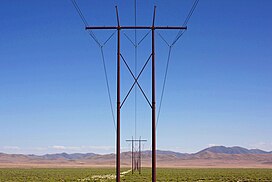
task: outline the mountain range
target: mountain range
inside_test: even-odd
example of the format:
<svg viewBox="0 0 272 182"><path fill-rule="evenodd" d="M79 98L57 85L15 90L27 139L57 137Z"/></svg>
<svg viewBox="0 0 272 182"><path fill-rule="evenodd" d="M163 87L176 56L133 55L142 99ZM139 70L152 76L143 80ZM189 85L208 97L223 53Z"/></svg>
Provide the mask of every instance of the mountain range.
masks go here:
<svg viewBox="0 0 272 182"><path fill-rule="evenodd" d="M213 146L192 154L167 151L157 150L157 164L161 167L253 167L272 168L272 151L269 152L258 149L248 149L236 146L235 147ZM104 154L104 155L92 153L76 153L70 154L64 153L40 155L7 154L0 153L0 167L61 167L79 167L102 166L114 166L115 162L115 154ZM121 152L121 162L122 166L130 166L131 158L131 152ZM150 166L151 156L151 151L142 151L142 165L147 167Z"/></svg>
<svg viewBox="0 0 272 182"><path fill-rule="evenodd" d="M197 154L205 152L219 153L226 154L272 154L272 150L271 152L264 151L259 149L248 149L236 146L232 147L218 146L212 146L214 147L210 147L200 151L201 152L195 153Z"/></svg>

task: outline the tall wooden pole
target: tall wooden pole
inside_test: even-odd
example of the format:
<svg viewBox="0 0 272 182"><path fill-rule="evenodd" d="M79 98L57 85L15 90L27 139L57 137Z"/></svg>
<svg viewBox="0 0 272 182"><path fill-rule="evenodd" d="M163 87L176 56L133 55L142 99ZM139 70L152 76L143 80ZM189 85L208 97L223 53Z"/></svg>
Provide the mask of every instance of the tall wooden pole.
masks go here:
<svg viewBox="0 0 272 182"><path fill-rule="evenodd" d="M132 175L134 171L134 141L132 136Z"/></svg>
<svg viewBox="0 0 272 182"><path fill-rule="evenodd" d="M120 29L121 31L120 26L118 12L117 5L116 7L116 11L118 27L117 29L118 33L117 38L117 139L116 156L116 182L120 182L120 102L121 104L120 99Z"/></svg>
<svg viewBox="0 0 272 182"><path fill-rule="evenodd" d="M153 22L152 25L152 182L156 182L156 99L155 92L156 94L155 77L155 27L154 29L156 10L156 5L154 8Z"/></svg>
<svg viewBox="0 0 272 182"><path fill-rule="evenodd" d="M141 136L139 139L139 174L141 174Z"/></svg>

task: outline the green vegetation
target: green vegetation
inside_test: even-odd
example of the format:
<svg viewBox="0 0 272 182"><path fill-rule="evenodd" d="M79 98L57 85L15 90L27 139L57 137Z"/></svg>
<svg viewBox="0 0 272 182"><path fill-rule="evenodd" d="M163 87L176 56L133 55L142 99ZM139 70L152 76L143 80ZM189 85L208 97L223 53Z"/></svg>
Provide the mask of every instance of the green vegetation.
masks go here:
<svg viewBox="0 0 272 182"><path fill-rule="evenodd" d="M100 169L92 168L82 168L84 169L76 168L52 168L42 169L38 168L34 168L30 169L0 169L0 182L60 182L81 181L78 179L90 179L85 181L95 181L90 178L94 175L99 175L112 174L116 171L115 170L114 168L102 168L104 169L98 168Z"/></svg>
<svg viewBox="0 0 272 182"><path fill-rule="evenodd" d="M211 181L216 182L238 182L253 182L257 181L266 182L272 182L272 169L157 169L157 181L164 182L173 181L171 182L182 181L189 181L196 182L194 181L209 182ZM0 182L57 182L82 181L116 181L113 179L106 179L112 176L103 176L109 174L114 174L115 170L114 168L102 168L98 169L92 168L88 168L78 169L80 168L67 169L63 168L59 169L33 169L0 169ZM142 174L140 175L136 173L132 175L130 171L122 177L122 181L143 182L147 181L150 182L151 180L151 169L147 168L142 170ZM99 176L100 174L102 178L91 178L94 176ZM124 169L121 171L125 171L129 169Z"/></svg>

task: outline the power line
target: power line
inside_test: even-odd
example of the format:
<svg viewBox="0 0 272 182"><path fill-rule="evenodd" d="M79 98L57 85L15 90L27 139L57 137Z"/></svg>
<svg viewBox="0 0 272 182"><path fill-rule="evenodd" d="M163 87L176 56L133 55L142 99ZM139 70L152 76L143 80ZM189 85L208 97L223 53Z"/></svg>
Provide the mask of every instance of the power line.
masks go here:
<svg viewBox="0 0 272 182"><path fill-rule="evenodd" d="M199 2L199 0L195 0L192 6L192 7L189 12L182 26L186 26L188 23L196 8ZM176 36L176 38L174 39L172 44L170 45L174 45L180 38L184 33L186 30L180 30Z"/></svg>
<svg viewBox="0 0 272 182"><path fill-rule="evenodd" d="M138 43L137 45L138 47L149 34L150 34L151 30L149 30Z"/></svg>
<svg viewBox="0 0 272 182"><path fill-rule="evenodd" d="M115 35L116 31L116 29L106 40L103 44L102 46L103 48L114 35Z"/></svg>
<svg viewBox="0 0 272 182"><path fill-rule="evenodd" d="M80 9L75 0L71 0L71 2L72 2L80 17L85 25L85 26L88 25L88 24L84 16L83 15L82 11Z"/></svg>
<svg viewBox="0 0 272 182"><path fill-rule="evenodd" d="M104 52L103 48L114 35L116 32L115 30L106 40L103 44L101 44L93 32L94 31L88 30L88 33L97 44L100 48L104 73L106 84L108 96L109 101L110 105L111 112L114 128L116 132L116 128L114 112L112 103L112 99L110 91L109 81L108 80L108 76L107 72L105 59ZM81 10L75 0L71 0L72 3L80 17L82 21L86 28L88 25L88 23Z"/></svg>
<svg viewBox="0 0 272 182"><path fill-rule="evenodd" d="M138 57L137 53L138 55L137 51L138 53L137 48L137 31L136 29L134 30L135 36L135 41L134 39L135 44L134 42L135 46L135 67L134 74L137 75L137 55ZM135 114L134 121L135 119L135 139L137 136L137 88L135 87ZM134 23L135 28L137 25L137 2L138 1L134 0L134 16L135 14Z"/></svg>
<svg viewBox="0 0 272 182"><path fill-rule="evenodd" d="M168 71L170 59L172 48L172 46L169 46L167 61L165 72L164 77L162 90L159 106L158 111L156 124L156 128L157 128L160 116L161 108L164 95L166 83Z"/></svg>
<svg viewBox="0 0 272 182"><path fill-rule="evenodd" d="M182 36L185 32L187 30L185 30L181 32L173 42L171 45L172 46L174 46L176 43Z"/></svg>
<svg viewBox="0 0 272 182"><path fill-rule="evenodd" d="M185 26L186 26L194 12L196 7L197 7L199 0L195 0L195 1L186 19L185 20L184 24L182 25Z"/></svg>
<svg viewBox="0 0 272 182"><path fill-rule="evenodd" d="M169 48L170 46L170 45L166 39L158 32L157 33L159 36L165 43Z"/></svg>
<svg viewBox="0 0 272 182"><path fill-rule="evenodd" d="M125 36L134 47L135 47L135 44L128 35L124 32L123 33Z"/></svg>
<svg viewBox="0 0 272 182"><path fill-rule="evenodd" d="M134 43L131 38L130 38L128 34L126 34L123 30L123 33L125 36L134 47L136 46L139 47L141 43L145 40L148 35L150 34L151 30L149 30L140 40L136 45Z"/></svg>
<svg viewBox="0 0 272 182"><path fill-rule="evenodd" d="M169 49L168 54L166 67L164 77L162 91L160 101L157 117L156 127L156 129L159 121L161 109L164 95L165 89L167 78L169 66L171 53L172 48L175 44L181 37L184 33L185 33L186 29L184 30L180 30L176 36L176 37L173 41L171 45L170 45L164 37L158 32L158 34L163 41L168 45ZM196 8L198 4L199 0L195 0L190 11L189 12L182 26L186 26L188 23Z"/></svg>
<svg viewBox="0 0 272 182"><path fill-rule="evenodd" d="M101 53L103 65L104 72L105 76L107 89L109 101L110 103L111 112L114 126L116 132L116 128L115 119L114 112L112 102L110 91L109 83L108 78L106 66L104 54L103 47L101 47Z"/></svg>
<svg viewBox="0 0 272 182"><path fill-rule="evenodd" d="M82 21L86 28L87 25L88 27L88 23L83 14L81 10L75 0L71 0L71 1L73 5L80 17ZM94 33L92 31L88 31L89 34L98 45L98 46L102 46L101 45Z"/></svg>

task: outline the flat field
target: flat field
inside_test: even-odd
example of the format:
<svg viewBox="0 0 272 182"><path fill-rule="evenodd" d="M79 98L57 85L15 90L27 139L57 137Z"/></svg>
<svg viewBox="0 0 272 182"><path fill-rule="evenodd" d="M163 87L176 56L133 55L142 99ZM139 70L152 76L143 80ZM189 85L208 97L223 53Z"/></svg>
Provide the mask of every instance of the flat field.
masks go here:
<svg viewBox="0 0 272 182"><path fill-rule="evenodd" d="M114 178L115 168L60 168L42 169L38 168L26 169L16 169L0 169L0 182L59 182L66 181L64 182L75 181L115 181ZM271 182L272 180L272 169L204 169L184 169L159 168L157 171L157 181L163 182L167 182L169 181L173 182L177 181L204 182L218 182L216 181L225 182L256 182L254 181ZM122 181L143 182L147 181L150 182L151 180L151 168L144 168L141 175L137 174L133 174L127 169L122 169L122 171L128 172L122 176Z"/></svg>

